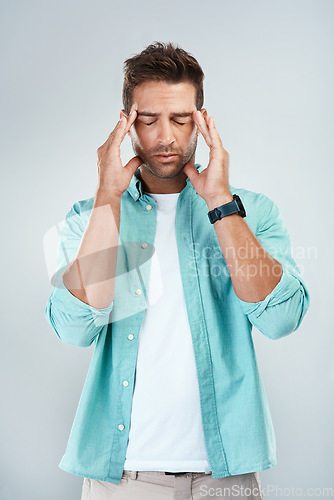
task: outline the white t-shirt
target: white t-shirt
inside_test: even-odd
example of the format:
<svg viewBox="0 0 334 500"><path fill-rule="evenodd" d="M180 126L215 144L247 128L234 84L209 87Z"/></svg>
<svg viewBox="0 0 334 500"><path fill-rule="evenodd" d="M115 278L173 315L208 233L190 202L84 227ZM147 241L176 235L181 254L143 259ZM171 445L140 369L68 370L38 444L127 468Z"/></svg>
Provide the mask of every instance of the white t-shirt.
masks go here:
<svg viewBox="0 0 334 500"><path fill-rule="evenodd" d="M191 334L187 314L180 272L176 240L175 221L176 207L179 193L165 194L150 194L157 202L157 221L155 242L147 293L147 306L139 338L139 342L129 438L124 470L187 472L211 472L206 450L202 425L198 381Z"/></svg>

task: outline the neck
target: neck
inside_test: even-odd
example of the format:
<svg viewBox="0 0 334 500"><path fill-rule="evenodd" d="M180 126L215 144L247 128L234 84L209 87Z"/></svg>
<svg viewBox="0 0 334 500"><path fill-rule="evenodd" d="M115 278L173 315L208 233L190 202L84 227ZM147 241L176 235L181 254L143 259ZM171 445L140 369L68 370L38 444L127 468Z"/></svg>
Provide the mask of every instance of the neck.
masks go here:
<svg viewBox="0 0 334 500"><path fill-rule="evenodd" d="M187 177L184 172L180 172L180 174L173 178L167 178L165 179L157 177L144 171L144 169L140 167L140 178L142 185L143 191L150 193L164 194L181 192L186 185L186 181Z"/></svg>

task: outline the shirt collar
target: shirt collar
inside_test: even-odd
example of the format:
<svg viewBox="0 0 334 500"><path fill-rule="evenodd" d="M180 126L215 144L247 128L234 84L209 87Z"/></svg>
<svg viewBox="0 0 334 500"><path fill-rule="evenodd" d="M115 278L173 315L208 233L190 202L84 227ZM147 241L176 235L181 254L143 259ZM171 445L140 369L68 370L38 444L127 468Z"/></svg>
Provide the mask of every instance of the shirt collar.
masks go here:
<svg viewBox="0 0 334 500"><path fill-rule="evenodd" d="M130 183L127 189L127 190L131 196L135 201L139 200L144 194L142 190L142 186L141 181L139 177L140 173L140 171L139 167L138 167L131 179ZM199 173L200 172L205 168L200 164L195 163L195 167ZM186 185L184 189L186 189L191 185L190 180L188 177L186 180Z"/></svg>

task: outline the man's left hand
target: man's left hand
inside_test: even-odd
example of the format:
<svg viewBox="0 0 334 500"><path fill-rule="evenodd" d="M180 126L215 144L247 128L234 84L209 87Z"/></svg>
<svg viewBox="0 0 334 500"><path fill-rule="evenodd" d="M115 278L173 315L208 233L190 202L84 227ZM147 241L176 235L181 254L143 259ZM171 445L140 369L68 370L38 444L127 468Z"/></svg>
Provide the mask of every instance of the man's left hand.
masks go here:
<svg viewBox="0 0 334 500"><path fill-rule="evenodd" d="M188 163L184 166L183 170L191 182L196 191L206 202L210 210L218 206L233 200L229 185L229 154L224 148L220 137L216 129L213 116L209 117L206 111L203 115L199 110L193 112L193 119L210 150L209 159L209 163L206 169L199 173L193 164Z"/></svg>

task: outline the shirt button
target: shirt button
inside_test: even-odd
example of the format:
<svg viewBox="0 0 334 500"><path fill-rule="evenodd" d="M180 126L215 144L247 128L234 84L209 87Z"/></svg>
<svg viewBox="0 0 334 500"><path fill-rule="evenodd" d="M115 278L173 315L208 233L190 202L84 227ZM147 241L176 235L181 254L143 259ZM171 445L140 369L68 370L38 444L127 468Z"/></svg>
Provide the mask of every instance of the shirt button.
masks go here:
<svg viewBox="0 0 334 500"><path fill-rule="evenodd" d="M118 425L118 429L122 431L123 429L124 431L124 426L125 425L122 424Z"/></svg>
<svg viewBox="0 0 334 500"><path fill-rule="evenodd" d="M146 207L147 210L151 210L152 208L152 207L149 203Z"/></svg>
<svg viewBox="0 0 334 500"><path fill-rule="evenodd" d="M129 384L130 383L126 380L123 381L123 386L127 387Z"/></svg>
<svg viewBox="0 0 334 500"><path fill-rule="evenodd" d="M137 192L135 193L135 197L138 197L139 196Z"/></svg>
<svg viewBox="0 0 334 500"><path fill-rule="evenodd" d="M139 295L143 292L142 291L140 288L136 290L136 294Z"/></svg>
<svg viewBox="0 0 334 500"><path fill-rule="evenodd" d="M134 335L133 334L129 334L128 337L129 340L133 340L134 339Z"/></svg>
<svg viewBox="0 0 334 500"><path fill-rule="evenodd" d="M148 247L148 243L144 242L141 244L142 249L143 248L147 248Z"/></svg>

